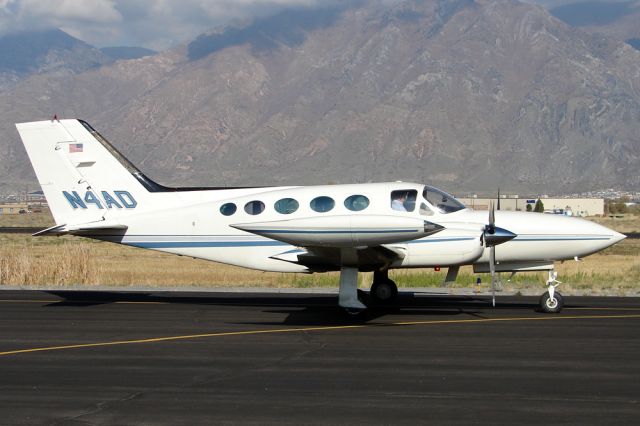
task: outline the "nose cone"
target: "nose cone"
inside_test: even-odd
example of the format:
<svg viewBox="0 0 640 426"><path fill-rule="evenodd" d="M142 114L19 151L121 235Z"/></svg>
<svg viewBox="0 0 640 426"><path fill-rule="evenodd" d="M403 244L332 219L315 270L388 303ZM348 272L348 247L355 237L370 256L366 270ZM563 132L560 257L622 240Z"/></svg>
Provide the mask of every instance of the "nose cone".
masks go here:
<svg viewBox="0 0 640 426"><path fill-rule="evenodd" d="M585 234L592 236L597 238L598 246L596 251L602 250L611 246L625 239L626 235L623 234L599 224L586 220L582 220L583 227Z"/></svg>
<svg viewBox="0 0 640 426"><path fill-rule="evenodd" d="M621 233L611 230L610 231L612 234L611 245L615 244L627 238L627 236Z"/></svg>

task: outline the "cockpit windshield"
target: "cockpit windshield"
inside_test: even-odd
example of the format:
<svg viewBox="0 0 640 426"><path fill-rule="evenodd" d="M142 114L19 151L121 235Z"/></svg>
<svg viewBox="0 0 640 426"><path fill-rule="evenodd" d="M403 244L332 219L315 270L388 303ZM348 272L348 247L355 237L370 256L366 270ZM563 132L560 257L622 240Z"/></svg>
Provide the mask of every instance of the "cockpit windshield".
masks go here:
<svg viewBox="0 0 640 426"><path fill-rule="evenodd" d="M438 189L426 185L423 192L423 197L434 207L441 213L445 214L455 212L466 208L464 205L452 196Z"/></svg>

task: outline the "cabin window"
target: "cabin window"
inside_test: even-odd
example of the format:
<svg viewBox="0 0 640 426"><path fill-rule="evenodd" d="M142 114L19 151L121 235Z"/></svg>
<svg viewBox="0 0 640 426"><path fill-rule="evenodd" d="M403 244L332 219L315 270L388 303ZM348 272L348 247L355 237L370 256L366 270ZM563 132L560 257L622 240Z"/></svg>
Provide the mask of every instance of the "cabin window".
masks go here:
<svg viewBox="0 0 640 426"><path fill-rule="evenodd" d="M366 196L362 195L352 195L345 199L344 204L347 209L353 211L360 211L366 209L369 205L369 200Z"/></svg>
<svg viewBox="0 0 640 426"><path fill-rule="evenodd" d="M415 209L417 194L417 190L396 190L391 192L391 207L393 210L407 212L413 212Z"/></svg>
<svg viewBox="0 0 640 426"><path fill-rule="evenodd" d="M422 202L420 205L419 213L424 216L430 216L434 215L434 212L430 209L426 203Z"/></svg>
<svg viewBox="0 0 640 426"><path fill-rule="evenodd" d="M335 203L333 199L329 197L325 196L321 196L311 200L310 205L311 209L317 212L322 213L327 212L333 209L335 205Z"/></svg>
<svg viewBox="0 0 640 426"><path fill-rule="evenodd" d="M232 203L226 203L220 207L220 211L222 215L226 216L230 216L234 214L237 210L236 204Z"/></svg>
<svg viewBox="0 0 640 426"><path fill-rule="evenodd" d="M252 215L257 215L261 213L265 210L265 205L263 202L256 200L249 202L245 204L244 209L247 214Z"/></svg>
<svg viewBox="0 0 640 426"><path fill-rule="evenodd" d="M300 204L295 199L289 198L286 198L279 200L275 203L274 207L277 212L283 214L291 214L298 210Z"/></svg>

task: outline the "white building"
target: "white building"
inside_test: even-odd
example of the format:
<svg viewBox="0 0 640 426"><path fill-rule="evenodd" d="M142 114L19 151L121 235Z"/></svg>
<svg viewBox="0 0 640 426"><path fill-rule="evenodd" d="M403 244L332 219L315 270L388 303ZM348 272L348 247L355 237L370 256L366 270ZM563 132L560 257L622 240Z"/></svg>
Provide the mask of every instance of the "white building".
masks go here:
<svg viewBox="0 0 640 426"><path fill-rule="evenodd" d="M540 198L544 206L545 213L552 213L579 216L589 216L604 215L604 199L600 198ZM500 198L500 209L508 211L526 211L529 204L533 209L538 198L534 197L521 198L509 195ZM466 205L476 210L488 210L491 201L497 206L497 198L457 198Z"/></svg>

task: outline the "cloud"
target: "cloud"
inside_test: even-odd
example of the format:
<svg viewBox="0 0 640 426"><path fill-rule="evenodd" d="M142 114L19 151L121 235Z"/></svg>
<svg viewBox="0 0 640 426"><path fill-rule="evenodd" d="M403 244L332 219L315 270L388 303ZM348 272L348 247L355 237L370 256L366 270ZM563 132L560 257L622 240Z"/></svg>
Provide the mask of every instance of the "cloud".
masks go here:
<svg viewBox="0 0 640 426"><path fill-rule="evenodd" d="M234 19L244 19L267 16L292 7L324 7L331 4L344 4L350 1L326 0L127 0L0 0L0 34L22 30L60 28L74 36L98 47L120 45L131 45L142 46L160 50L191 40L199 34ZM384 3L396 2L400 0L372 0Z"/></svg>
<svg viewBox="0 0 640 426"><path fill-rule="evenodd" d="M116 36L117 32L113 30L123 22L123 18L116 8L116 2L111 0L93 0L89 1L77 0L0 0L0 33L56 28L60 28L84 40Z"/></svg>

